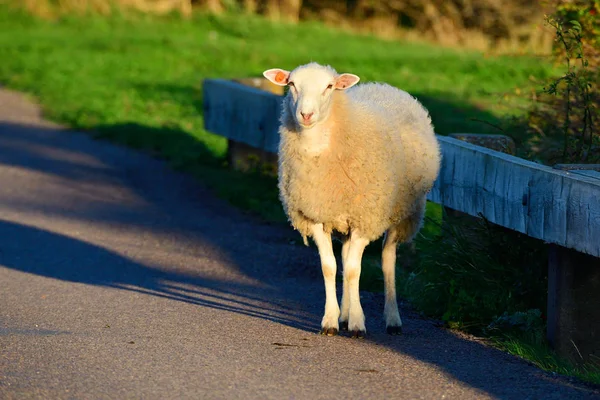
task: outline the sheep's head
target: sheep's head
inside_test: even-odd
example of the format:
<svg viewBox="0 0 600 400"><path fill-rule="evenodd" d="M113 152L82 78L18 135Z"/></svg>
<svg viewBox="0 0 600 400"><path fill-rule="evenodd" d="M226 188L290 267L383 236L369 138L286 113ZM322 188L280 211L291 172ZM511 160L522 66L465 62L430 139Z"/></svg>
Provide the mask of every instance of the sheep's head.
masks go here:
<svg viewBox="0 0 600 400"><path fill-rule="evenodd" d="M332 67L311 63L295 68L292 72L276 68L267 70L262 74L273 83L282 86L289 86L289 90L286 103L290 113L302 129L309 129L326 120L330 112L332 93L336 90L345 90L356 84L360 78L355 75L346 73L338 74Z"/></svg>

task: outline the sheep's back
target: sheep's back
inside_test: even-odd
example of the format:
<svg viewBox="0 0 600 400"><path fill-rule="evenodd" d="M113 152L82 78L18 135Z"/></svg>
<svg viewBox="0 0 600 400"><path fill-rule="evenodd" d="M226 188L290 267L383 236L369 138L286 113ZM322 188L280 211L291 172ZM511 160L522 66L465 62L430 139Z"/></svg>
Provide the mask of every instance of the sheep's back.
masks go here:
<svg viewBox="0 0 600 400"><path fill-rule="evenodd" d="M373 114L377 114L385 120L389 125L414 131L415 129L419 130L426 128L430 125L430 119L427 110L413 96L406 92L388 84L380 83L369 83L356 86L348 90L347 95L352 102L359 107Z"/></svg>
<svg viewBox="0 0 600 400"><path fill-rule="evenodd" d="M380 147L386 152L382 155L388 158L387 165L393 175L394 185L390 187L390 191L395 197L395 212L390 218L395 221L406 217L406 213L410 213L413 207L413 203L419 200L429 191L438 175L440 162L440 150L428 112L417 99L406 92L387 84L377 83L368 83L356 86L347 91L348 97L357 113L364 116L360 119L367 120L376 130L370 134L382 138L384 143ZM366 143L370 140L369 134L362 140Z"/></svg>

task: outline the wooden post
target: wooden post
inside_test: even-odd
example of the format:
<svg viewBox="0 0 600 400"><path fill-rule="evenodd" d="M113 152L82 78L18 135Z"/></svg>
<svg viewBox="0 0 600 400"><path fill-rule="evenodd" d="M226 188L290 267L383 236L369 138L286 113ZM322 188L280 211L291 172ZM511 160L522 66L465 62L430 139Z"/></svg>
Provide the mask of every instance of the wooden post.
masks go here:
<svg viewBox="0 0 600 400"><path fill-rule="evenodd" d="M558 355L577 363L600 361L600 321L598 312L600 308L600 258L593 257L558 245L550 245L548 273L547 336Z"/></svg>

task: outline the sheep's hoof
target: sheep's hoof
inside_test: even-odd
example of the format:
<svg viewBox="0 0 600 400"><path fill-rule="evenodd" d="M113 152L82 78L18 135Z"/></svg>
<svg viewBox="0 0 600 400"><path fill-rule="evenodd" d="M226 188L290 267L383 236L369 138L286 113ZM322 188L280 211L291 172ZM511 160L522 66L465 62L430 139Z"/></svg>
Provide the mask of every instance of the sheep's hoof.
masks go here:
<svg viewBox="0 0 600 400"><path fill-rule="evenodd" d="M364 339L366 335L366 331L362 330L355 330L351 331L351 337L353 338Z"/></svg>
<svg viewBox="0 0 600 400"><path fill-rule="evenodd" d="M328 327L323 327L320 333L322 334L320 335L333 336L334 336L338 334L338 329L337 329L333 327L327 328Z"/></svg>
<svg viewBox="0 0 600 400"><path fill-rule="evenodd" d="M386 329L387 334L392 335L401 335L402 333L402 327L400 326L387 326Z"/></svg>
<svg viewBox="0 0 600 400"><path fill-rule="evenodd" d="M348 331L348 321L339 321L339 325L340 331Z"/></svg>

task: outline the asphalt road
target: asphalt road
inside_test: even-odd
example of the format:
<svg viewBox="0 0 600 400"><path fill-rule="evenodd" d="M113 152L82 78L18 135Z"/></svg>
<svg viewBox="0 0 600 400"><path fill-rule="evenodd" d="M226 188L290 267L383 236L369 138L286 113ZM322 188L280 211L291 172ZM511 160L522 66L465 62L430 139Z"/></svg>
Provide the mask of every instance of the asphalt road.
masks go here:
<svg viewBox="0 0 600 400"><path fill-rule="evenodd" d="M561 399L600 398L599 390L545 372L472 339L453 334L403 307L404 335L396 338L384 334L382 296L364 293L363 300L369 335L365 340L317 335L325 298L316 250L292 244L299 237L287 227L270 225L252 218L218 200L190 178L170 170L163 163L145 155L67 131L42 120L38 109L18 94L0 90L0 399L170 399L321 399L342 398L373 399L433 399L448 398Z"/></svg>

